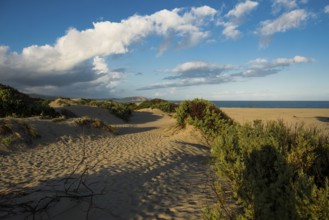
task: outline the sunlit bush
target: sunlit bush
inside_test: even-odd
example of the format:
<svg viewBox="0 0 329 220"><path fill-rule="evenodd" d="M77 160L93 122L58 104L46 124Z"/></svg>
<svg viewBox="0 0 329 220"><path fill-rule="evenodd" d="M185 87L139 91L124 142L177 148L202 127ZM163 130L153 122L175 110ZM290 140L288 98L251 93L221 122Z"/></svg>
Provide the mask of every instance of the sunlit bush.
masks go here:
<svg viewBox="0 0 329 220"><path fill-rule="evenodd" d="M93 101L88 104L90 105L108 109L111 113L124 120L125 121L129 121L130 118L135 107L135 104L131 103L120 103L112 101Z"/></svg>
<svg viewBox="0 0 329 220"><path fill-rule="evenodd" d="M215 137L222 129L228 125L233 124L233 120L229 117L212 103L208 101L201 99L195 99L193 100L183 101L179 106L176 111L176 115L177 123L182 126L186 126L186 123L193 125L202 131L202 132L210 137Z"/></svg>
<svg viewBox="0 0 329 220"><path fill-rule="evenodd" d="M227 180L229 186L233 196L237 203L236 209L241 211L232 212L231 218L236 219L329 219L329 187L328 183L329 173L329 144L328 137L319 135L317 131L313 129L306 129L302 127L298 127L291 129L284 125L283 121L271 122L265 124L257 120L254 124L247 124L242 126L237 124L225 127L219 132L211 149L212 155L216 171L219 177Z"/></svg>
<svg viewBox="0 0 329 220"><path fill-rule="evenodd" d="M98 119L94 119L87 117L81 117L74 120L75 124L81 127L93 128L102 129L111 133L116 134L117 134L117 132L115 128L109 125Z"/></svg>
<svg viewBox="0 0 329 220"><path fill-rule="evenodd" d="M138 105L137 109L150 108L155 109L159 109L163 111L164 112L170 113L175 112L176 109L178 105L175 103L160 99L151 99L153 100L148 100L143 102Z"/></svg>

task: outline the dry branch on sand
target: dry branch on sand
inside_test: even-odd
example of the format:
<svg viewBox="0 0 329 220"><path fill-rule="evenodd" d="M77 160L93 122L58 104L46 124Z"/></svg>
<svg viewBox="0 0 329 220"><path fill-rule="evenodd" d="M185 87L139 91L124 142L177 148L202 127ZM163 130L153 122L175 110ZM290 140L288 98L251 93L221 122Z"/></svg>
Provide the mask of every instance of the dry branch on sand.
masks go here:
<svg viewBox="0 0 329 220"><path fill-rule="evenodd" d="M94 169L103 159L96 159L92 161L94 162L90 164L85 160L91 155L87 155L84 137L82 137L83 141L82 152L81 158L68 176L59 179L55 181L48 181L42 184L43 186L35 189L17 188L13 191L2 195L0 193L0 217L2 218L20 215L27 219L29 218L36 219L37 217L45 214L47 217L51 217L48 212L50 208L54 207L64 199L68 199L76 201L83 201L88 203L88 209L86 213L86 219L89 219L89 213L94 208L99 208L93 204L94 197L103 195L103 189L96 192L90 185L88 182L88 177L90 170Z"/></svg>

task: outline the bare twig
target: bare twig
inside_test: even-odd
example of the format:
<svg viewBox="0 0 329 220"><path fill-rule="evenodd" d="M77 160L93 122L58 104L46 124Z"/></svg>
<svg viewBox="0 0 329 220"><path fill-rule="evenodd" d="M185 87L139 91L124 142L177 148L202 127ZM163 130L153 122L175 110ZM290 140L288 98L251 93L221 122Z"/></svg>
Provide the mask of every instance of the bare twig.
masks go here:
<svg viewBox="0 0 329 220"><path fill-rule="evenodd" d="M6 195L0 195L0 217L6 217L23 214L27 214L26 218L31 217L34 219L41 213L46 213L52 207L56 206L61 200L65 198L77 200L79 201L88 198L89 200L89 204L85 219L90 219L90 211L94 208L100 208L94 205L94 197L97 196L104 195L105 186L100 192L94 192L93 190L86 181L90 170L94 169L102 160L98 160L90 166L86 162L87 156L85 136L83 134L82 138L83 142L82 149L82 156L80 160L68 177L63 178L58 182L63 182L63 190L57 190L53 189L51 190L44 188L35 190L17 189ZM46 195L36 201L24 201L31 195L37 193L42 195ZM83 167L82 171L77 177L77 171ZM51 186L51 183L47 183L46 187ZM82 186L87 192L83 192ZM72 187L76 185L76 188Z"/></svg>

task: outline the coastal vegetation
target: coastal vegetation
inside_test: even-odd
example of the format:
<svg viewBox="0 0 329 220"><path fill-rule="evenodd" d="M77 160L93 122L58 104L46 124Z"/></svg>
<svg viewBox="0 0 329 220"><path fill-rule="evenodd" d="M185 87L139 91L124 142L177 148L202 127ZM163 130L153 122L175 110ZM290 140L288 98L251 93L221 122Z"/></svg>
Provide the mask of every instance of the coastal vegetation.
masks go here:
<svg viewBox="0 0 329 220"><path fill-rule="evenodd" d="M41 99L36 99L32 98L27 95L20 92L15 89L5 85L0 84L0 117L4 117L11 116L18 117L41 116L57 117L58 115L55 110L48 105L50 101Z"/></svg>
<svg viewBox="0 0 329 220"><path fill-rule="evenodd" d="M217 175L217 180L213 187L217 196L218 206L211 208L205 212L205 219L329 219L329 137L322 135L315 129L304 128L303 126L289 127L281 121L272 121L267 123L257 120L252 124L241 125L234 122L211 103L204 100L196 99L191 101L184 101L177 109L177 123L183 126L188 123L198 128L207 136L211 137L211 162ZM229 205L230 199L234 204Z"/></svg>
<svg viewBox="0 0 329 220"><path fill-rule="evenodd" d="M194 126L202 131L205 135L208 141L214 139L219 131L225 126L233 124L233 120L222 111L218 108L212 103L206 100L200 99L195 99L193 100L187 100L182 102L179 106L176 111L176 117L178 125L183 126L189 124Z"/></svg>
<svg viewBox="0 0 329 220"><path fill-rule="evenodd" d="M148 100L144 101L137 106L136 109L150 108L155 109L159 109L163 111L164 112L171 113L175 112L177 107L178 107L178 104L161 99L151 99L153 100Z"/></svg>
<svg viewBox="0 0 329 220"><path fill-rule="evenodd" d="M226 190L232 191L232 195L236 201L238 209L229 211L229 217L235 219L329 219L329 186L328 182L329 174L329 144L328 137L320 136L316 130L312 130L301 127L289 128L280 121L269 122L265 124L260 121L256 121L252 124L226 126L220 131L211 149L214 165L218 178L228 181L229 190L220 184L217 188L217 195L225 195Z"/></svg>
<svg viewBox="0 0 329 220"><path fill-rule="evenodd" d="M136 106L134 103L121 103L109 100L107 101L97 101L96 100L89 102L90 107L91 106L95 106L107 109L113 114L119 118L127 122L130 118Z"/></svg>
<svg viewBox="0 0 329 220"><path fill-rule="evenodd" d="M79 117L81 118L77 118L74 120L75 124L81 127L94 128L101 129L109 132L114 134L118 134L115 128L109 125L98 119L92 119L88 117Z"/></svg>
<svg viewBox="0 0 329 220"><path fill-rule="evenodd" d="M21 145L28 145L32 144L34 140L40 137L40 136L36 128L29 124L24 122L12 120L10 119L4 119L6 120L1 119L0 122L0 154L9 150L10 149L17 149L21 147L23 146Z"/></svg>
<svg viewBox="0 0 329 220"><path fill-rule="evenodd" d="M104 108L109 110L109 112L127 122L130 118L134 109L136 108L136 104L134 103L124 103L116 102L112 100L107 100L89 99L79 98L73 99L61 97L60 97L50 102L58 106L62 107L79 106L88 106ZM64 113L68 113L67 112L67 110L64 110ZM65 114L63 115L66 116Z"/></svg>
<svg viewBox="0 0 329 220"><path fill-rule="evenodd" d="M0 117L5 117L9 116L20 117L41 116L45 117L58 118L54 120L60 120L68 118L77 117L71 112L65 108L60 109L56 112L49 104L54 102L56 106L65 107L75 106L79 105L99 107L107 109L113 114L124 121L128 122L134 110L146 108L158 109L168 113L174 113L179 104L160 99L147 100L140 98L143 102L138 105L136 103L128 102L117 102L110 99L108 100L103 100L80 98L71 99L71 98L60 97L54 100L50 100L38 98L32 98L26 94L22 93L11 87L0 84Z"/></svg>
<svg viewBox="0 0 329 220"><path fill-rule="evenodd" d="M209 101L201 99L187 100L178 104L160 99L145 100L138 105L134 103L121 103L110 100L79 99L59 98L54 101L61 107L57 111L49 106L50 100L32 98L8 86L0 85L0 117L7 117L0 120L0 147L4 152L24 144L30 144L40 136L37 129L20 119L14 120L10 117L23 117L38 116L52 118L52 122L65 120L71 117L73 123L84 128L100 129L116 134L115 128L99 120L86 117L79 117L69 110L66 106L80 105L104 108L124 121L128 121L134 110L146 108L159 109L165 112L174 113L178 125L184 128L188 123L201 131L210 147L211 157L209 161L215 172L216 177L213 183L213 189L216 196L217 205L208 208L204 214L205 219L329 219L329 137L318 130L300 125L289 126L283 121L273 121L265 122L258 120L245 124L240 124L236 122L215 105Z"/></svg>

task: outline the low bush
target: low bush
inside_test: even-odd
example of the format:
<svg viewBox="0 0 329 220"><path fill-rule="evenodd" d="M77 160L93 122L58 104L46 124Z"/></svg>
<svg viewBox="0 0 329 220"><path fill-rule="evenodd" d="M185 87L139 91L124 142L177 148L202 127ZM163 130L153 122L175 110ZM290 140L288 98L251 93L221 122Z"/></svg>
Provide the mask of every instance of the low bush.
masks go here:
<svg viewBox="0 0 329 220"><path fill-rule="evenodd" d="M77 105L89 105L90 103L91 101L92 103L92 99L78 98L80 99L76 99L74 100Z"/></svg>
<svg viewBox="0 0 329 220"><path fill-rule="evenodd" d="M58 115L54 109L48 106L49 102L45 100L41 99L36 99L32 98L25 94L21 93L15 89L11 88L11 87L0 84L0 117L14 116L17 117L41 116L56 117Z"/></svg>
<svg viewBox="0 0 329 220"><path fill-rule="evenodd" d="M256 120L252 123L242 125L235 123L214 105L206 100L194 99L195 100L182 102L177 109L177 123L182 126L189 124L193 125L202 131L206 136L211 138L211 161L218 177L214 186L218 200L217 208L207 210L204 217L208 219L329 219L329 137L321 135L316 129L307 129L302 126L291 128L286 126L283 121L272 121L264 124L261 120ZM225 201L234 201L237 203L233 207L225 204Z"/></svg>
<svg viewBox="0 0 329 220"><path fill-rule="evenodd" d="M1 142L4 146L8 148L9 147L11 146L14 141L13 136L11 135L10 136L2 137L1 138Z"/></svg>
<svg viewBox="0 0 329 220"><path fill-rule="evenodd" d="M183 101L176 110L176 115L177 123L182 126L185 126L186 123L193 125L199 129L210 138L214 138L222 129L224 127L228 125L233 124L233 120L212 103L208 101L201 99L196 99L192 100Z"/></svg>
<svg viewBox="0 0 329 220"><path fill-rule="evenodd" d="M89 103L91 106L95 106L108 109L111 113L125 121L129 121L130 118L135 107L135 104L131 103L120 103L112 101L94 101Z"/></svg>
<svg viewBox="0 0 329 220"><path fill-rule="evenodd" d="M329 186L328 182L329 174L329 141L327 136L322 136L315 130L298 127L291 129L284 125L283 121L269 122L266 124L256 120L254 124L239 125L235 124L225 127L219 132L211 149L211 153L213 158L216 171L219 177L227 180L232 192L233 196L237 202L237 211L240 207L240 211L232 212L230 218L235 219L329 219Z"/></svg>
<svg viewBox="0 0 329 220"><path fill-rule="evenodd" d="M170 102L165 100L159 99L151 99L153 100L148 100L143 102L138 105L137 109L150 108L155 109L159 109L163 111L164 112L171 113L175 112L175 111L178 106L178 104Z"/></svg>
<svg viewBox="0 0 329 220"><path fill-rule="evenodd" d="M22 144L32 144L34 140L40 137L40 136L36 128L24 122L22 122L10 119L11 120L5 119L7 120L0 120L0 145L0 149L3 149L1 146L2 144L8 151L11 147L15 148ZM0 151L1 154L1 150Z"/></svg>
<svg viewBox="0 0 329 220"><path fill-rule="evenodd" d="M74 121L78 126L83 127L93 128L102 129L111 133L116 134L117 134L117 132L115 128L109 125L98 119L92 119L88 117L80 117L82 118L78 118Z"/></svg>

